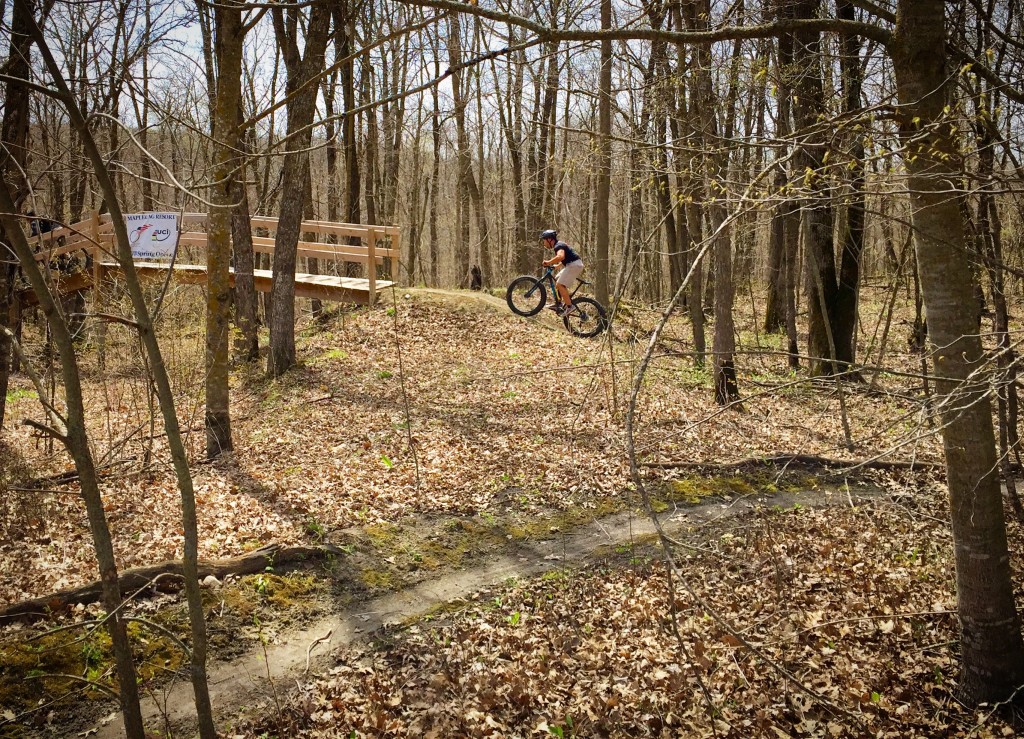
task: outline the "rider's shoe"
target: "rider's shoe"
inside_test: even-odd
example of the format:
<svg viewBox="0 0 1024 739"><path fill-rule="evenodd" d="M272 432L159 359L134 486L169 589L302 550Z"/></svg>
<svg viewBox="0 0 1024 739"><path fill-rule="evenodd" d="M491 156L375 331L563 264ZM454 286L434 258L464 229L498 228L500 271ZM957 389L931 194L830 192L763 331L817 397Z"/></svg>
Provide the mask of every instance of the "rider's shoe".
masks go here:
<svg viewBox="0 0 1024 739"><path fill-rule="evenodd" d="M562 306L560 310L556 313L560 317L565 317L570 315L577 311L577 308L573 305L566 306Z"/></svg>

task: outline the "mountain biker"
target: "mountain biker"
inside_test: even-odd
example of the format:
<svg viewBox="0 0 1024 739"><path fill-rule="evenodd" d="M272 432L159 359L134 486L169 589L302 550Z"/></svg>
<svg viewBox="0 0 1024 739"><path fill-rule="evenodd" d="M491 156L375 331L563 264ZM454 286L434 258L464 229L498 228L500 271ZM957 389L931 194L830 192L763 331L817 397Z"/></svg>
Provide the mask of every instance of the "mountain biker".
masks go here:
<svg viewBox="0 0 1024 739"><path fill-rule="evenodd" d="M568 289L581 274L584 268L584 263L577 253L566 243L558 240L557 230L549 229L543 231L540 235L540 239L544 244L546 248L554 251L554 255L549 259L543 261L543 266L547 267L562 264L556 279L556 287L560 301L550 307L560 316L566 316L575 310Z"/></svg>

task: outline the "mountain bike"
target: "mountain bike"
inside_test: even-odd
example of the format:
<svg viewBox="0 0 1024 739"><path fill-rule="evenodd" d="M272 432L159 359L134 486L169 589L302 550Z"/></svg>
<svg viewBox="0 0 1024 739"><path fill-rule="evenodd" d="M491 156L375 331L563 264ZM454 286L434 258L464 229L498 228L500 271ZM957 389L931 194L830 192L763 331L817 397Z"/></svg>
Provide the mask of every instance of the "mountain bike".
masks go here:
<svg viewBox="0 0 1024 739"><path fill-rule="evenodd" d="M524 317L530 317L540 312L546 304L549 292L553 297L554 305L559 305L558 293L555 286L554 267L547 267L540 277L525 275L517 277L509 284L506 293L506 303L513 312ZM583 286L592 284L579 278L575 287L569 296L575 310L562 318L564 326L574 336L588 338L596 336L607 329L607 310L596 300L586 296L575 296Z"/></svg>

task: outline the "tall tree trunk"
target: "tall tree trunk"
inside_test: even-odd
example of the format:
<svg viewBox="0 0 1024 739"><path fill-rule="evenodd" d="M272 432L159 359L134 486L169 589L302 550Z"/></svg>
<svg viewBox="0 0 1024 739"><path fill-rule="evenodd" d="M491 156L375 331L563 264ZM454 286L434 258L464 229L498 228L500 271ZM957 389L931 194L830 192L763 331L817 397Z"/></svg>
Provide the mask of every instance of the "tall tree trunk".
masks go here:
<svg viewBox="0 0 1024 739"><path fill-rule="evenodd" d="M609 300L610 238L609 209L610 203L611 166L612 45L610 39L602 39L600 46L600 68L598 98L598 131L595 162L597 174L595 209L596 238L595 249L595 296L600 303L607 305ZM612 28L612 0L600 0L601 29L606 30Z"/></svg>
<svg viewBox="0 0 1024 739"><path fill-rule="evenodd" d="M205 411L206 453L211 459L233 448L230 418L229 375L229 326L231 310L231 287L230 276L233 188L240 162L238 155L238 114L241 97L242 56L244 37L240 7L218 6L215 10L215 51L218 75L212 131L214 143L214 186L210 192L210 206L208 215L206 317L206 407Z"/></svg>
<svg viewBox="0 0 1024 739"><path fill-rule="evenodd" d="M308 158L318 85L310 84L300 91L303 85L322 68L330 24L330 9L322 4L311 7L304 43L304 56L300 51L298 8L273 10L275 32L284 57L288 76L286 87L288 120L282 181L282 194L274 250L272 290L272 314L270 322L270 347L267 372L271 376L279 376L292 367L296 361L295 342L295 276L299 235L305 207L303 180Z"/></svg>
<svg viewBox="0 0 1024 739"><path fill-rule="evenodd" d="M945 115L951 78L946 67L946 38L943 0L899 0L895 33L891 47L900 109L900 127L907 149L904 160L907 169L916 251L928 321L929 340L935 348L936 388L942 400L943 431L955 555L962 666L960 689L963 698L971 703L1004 701L1024 682L1024 650L1012 583L987 383L973 376L984 361L963 221L956 200L948 194L960 177L960 158L951 117Z"/></svg>
<svg viewBox="0 0 1024 739"><path fill-rule="evenodd" d="M450 77L456 127L456 156L457 166L456 189L456 230L454 248L455 265L457 278L462 285L468 287L467 281L471 266L470 255L470 225L469 213L471 194L471 152L466 128L465 113L469 98L463 91L462 79L463 73L460 68L462 64L462 42L461 25L458 13L449 18L449 68L454 70Z"/></svg>
<svg viewBox="0 0 1024 739"><path fill-rule="evenodd" d="M706 359L705 317L702 304L704 273L704 259L696 259L703 237L703 227L700 209L695 200L697 188L694 176L689 167L684 165L685 159L679 158L676 165L679 195L685 197L685 205L681 208L680 223L685 225L685 237L678 240L677 245L683 252L682 262L692 274L686 296L686 305L691 321L695 366L704 367ZM673 136L679 140L685 131L692 136L700 129L696 116L696 87L684 72L687 66L687 46L681 43L676 45L677 54L678 78L676 97L676 118L673 122ZM673 3L670 8L674 25L681 30L693 22L689 11L684 22L683 8L680 3ZM686 98L689 90L690 99Z"/></svg>
<svg viewBox="0 0 1024 739"><path fill-rule="evenodd" d="M842 231L842 253L832 321L837 365L840 370L849 367L856 359L856 326L862 255L864 244L865 202L865 153L863 137L854 131L850 147L850 164L847 170L851 174L850 190L847 200L845 225ZM845 111L848 116L857 115L861 109L862 73L860 55L861 43L859 37L849 34L842 37L843 51L840 60ZM837 0L838 18L851 21L855 19L852 0Z"/></svg>
<svg viewBox="0 0 1024 739"><path fill-rule="evenodd" d="M646 248L645 240L640 236L646 232L644 198L650 187L651 173L645 155L650 143L651 118L659 114L658 103L655 93L654 77L658 60L653 51L647 63L641 83L644 93L639 118L632 133L632 143L629 148L629 171L631 175L628 199L627 228L622 257L623 262L636 261L632 269L635 275L633 295L642 300L653 303L658 290L656 262L660 264L661 255L659 250ZM660 131L659 138L663 140L664 132ZM658 204L664 206L664 201Z"/></svg>
<svg viewBox="0 0 1024 739"><path fill-rule="evenodd" d="M521 110L523 87L523 65L516 60L509 63L508 78L508 90L503 93L499 84L495 86L496 105L503 138L508 149L511 175L510 189L512 194L512 200L515 225L512 263L517 274L526 274L534 268L535 261L533 257L536 251L530 248L534 243L529 232L526 203L524 195L524 171L522 145L520 137L520 127L515 124L521 121ZM518 42L514 32L510 30L509 45L513 46Z"/></svg>
<svg viewBox="0 0 1024 739"><path fill-rule="evenodd" d="M793 74L797 77L793 83L795 128L803 142L795 159L797 172L802 174L804 193L802 199L803 236L805 245L808 307L808 349L811 373L815 375L832 374L835 370L833 351L835 331L831 322L836 298L837 282L833 228L833 210L825 168L825 132L818 119L824 112L824 98L821 67L820 34L816 31L802 31L795 34ZM818 13L820 0L799 0L791 8L797 19L815 18Z"/></svg>
<svg viewBox="0 0 1024 739"><path fill-rule="evenodd" d="M385 112L384 121L383 193L381 215L382 223L396 223L402 148L405 132L406 97L400 96L393 103L383 106ZM410 56L408 36L404 36L392 44L392 51L390 75L390 87L384 92L389 96L400 92L407 77ZM386 82L388 75L381 76Z"/></svg>
<svg viewBox="0 0 1024 739"><path fill-rule="evenodd" d="M649 68L657 77L652 92L653 103L655 156L654 179L657 200L666 241L666 250L668 254L670 281L670 294L675 294L684 279L682 260L683 247L677 243L676 203L669 174L669 164L666 148L667 120L670 113L670 86L672 81L667 58L667 42L657 40L652 42ZM665 9L661 3L650 5L648 12L651 27L660 30L665 18ZM652 293L658 292L656 286Z"/></svg>
<svg viewBox="0 0 1024 739"><path fill-rule="evenodd" d="M780 149L776 158L773 186L782 201L774 207L768 246L768 292L765 315L764 330L770 333L784 328L786 324L786 294L787 284L786 269L785 212L792 209L790 199L786 194L786 186L789 179L786 152ZM776 129L778 137L784 140L791 132L790 118L791 110L790 102L791 94L787 86L790 75L788 68L792 63L792 51L793 39L791 34L783 34L778 41L778 57L777 94L778 106Z"/></svg>
<svg viewBox="0 0 1024 739"><path fill-rule="evenodd" d="M700 367L706 366L706 343L705 316L702 303L705 259L697 259L703 237L704 229L702 223L701 210L697 204L691 201L686 207L687 223L691 240L687 247L688 259L692 275L687 297L687 305L692 327L692 333L694 344L694 365Z"/></svg>
<svg viewBox="0 0 1024 739"><path fill-rule="evenodd" d="M528 165L530 186L529 215L531 222L532 238L536 239L541 230L558 227L553 222L548 206L551 200L548 189L551 182L549 158L551 144L554 134L551 124L558 100L559 86L558 41L549 41L544 46L544 61L536 79L534 117L530 138L531 146ZM553 24L557 19L561 0L552 0L550 12Z"/></svg>
<svg viewBox="0 0 1024 739"><path fill-rule="evenodd" d="M728 174L728 149L706 153L702 156L704 180L702 198L706 205L709 220L708 229L713 240L711 247L714 289L712 301L715 321L712 345L716 402L724 405L739 398L738 382L735 369L735 331L733 317L734 290L732 272L732 228L726 225L726 210L720 194L728 191L723 182ZM727 147L732 134L736 94L736 85L732 86L726 97L726 124L720 127L715 110L715 95L711 71L712 60L710 47L704 45L697 48L695 54L693 118L697 128L696 137L706 151L722 130ZM691 5L686 20L693 30L706 30L710 16L710 0L698 0ZM734 59L739 55L738 41L733 52Z"/></svg>
<svg viewBox="0 0 1024 739"><path fill-rule="evenodd" d="M7 212L11 214L20 213L24 201L28 194L28 184L22 175L26 168L28 150L30 102L29 89L17 80L29 80L31 44L30 30L35 10L29 2L16 2L13 7L9 56L0 70L6 78L2 121L0 125L3 145L0 150L0 179L5 183L16 183L11 207ZM0 430L4 425L7 393L13 357L12 344L3 327L9 327L14 335L18 332L18 312L15 300L16 257L10 249L14 239L19 235L23 236L22 225L17 219L4 220L0 228ZM8 233L8 228L18 228L18 234Z"/></svg>
<svg viewBox="0 0 1024 739"><path fill-rule="evenodd" d="M150 0L145 1L145 24L142 54L142 70L141 111L138 117L139 127L138 138L142 149L147 150L141 154L139 163L142 195L142 210L148 212L154 210L151 164L148 154L149 146L150 81L149 61L150 39L150 30L152 26L151 12L152 8ZM133 103L138 106L138 102L133 99Z"/></svg>
<svg viewBox="0 0 1024 739"><path fill-rule="evenodd" d="M325 159L327 183L326 201L327 211L327 220L334 222L339 221L341 206L341 191L338 173L338 153L339 149L337 139L339 134L338 127L334 121L336 92L339 82L339 76L336 70L328 79L324 81L322 92L324 98L326 119L325 128ZM337 243L337 237L329 234L326 241L333 244Z"/></svg>
<svg viewBox="0 0 1024 739"><path fill-rule="evenodd" d="M492 283L495 260L495 247L491 242L490 226L487 215L489 207L484 201L486 160L485 151L485 133L488 127L485 123L483 104L483 96L478 94L476 98L477 102L477 151L479 163L479 178L475 177L471 163L470 172L470 193L479 233L480 253L479 265L482 271L482 281L485 288ZM479 90L482 86L480 79L480 65L470 70L475 80L474 87ZM478 18L477 31L482 33ZM478 48L475 53L483 53Z"/></svg>
<svg viewBox="0 0 1024 739"><path fill-rule="evenodd" d="M343 212L345 221L356 224L361 222L361 184L359 162L359 149L357 135L357 117L350 112L356 108L354 60L349 60L342 65L339 71L342 91L342 102L346 115L342 118L341 131L343 142L344 166L344 197ZM332 11L334 27L333 40L335 48L335 59L347 59L351 53L351 40L354 33L354 23L352 19L352 5L348 0L334 4ZM360 242L358 237L352 237L349 242L358 246ZM346 271L349 276L358 273ZM348 267L355 267L349 263Z"/></svg>
<svg viewBox="0 0 1024 739"><path fill-rule="evenodd" d="M363 185L367 222L371 224L379 224L378 200L380 193L376 184L378 173L379 134L376 108L371 108L365 112L366 128L366 134L363 150ZM373 71L369 65L365 65L362 70L361 83L361 103L366 106L376 99Z"/></svg>
<svg viewBox="0 0 1024 739"><path fill-rule="evenodd" d="M788 366L794 370L800 368L797 320L798 303L797 298L797 288L799 276L799 246L800 216L797 203L790 199L786 203L781 213L784 263L786 333L787 337Z"/></svg>

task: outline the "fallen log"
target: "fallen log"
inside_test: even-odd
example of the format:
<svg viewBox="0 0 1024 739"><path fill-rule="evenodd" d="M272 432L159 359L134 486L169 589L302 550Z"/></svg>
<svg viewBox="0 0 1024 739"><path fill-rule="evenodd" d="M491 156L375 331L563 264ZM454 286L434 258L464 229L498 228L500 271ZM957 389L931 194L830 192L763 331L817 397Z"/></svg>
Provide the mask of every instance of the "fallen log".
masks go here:
<svg viewBox="0 0 1024 739"><path fill-rule="evenodd" d="M684 461L654 462L641 463L641 466L654 469L688 469L714 471L721 471L757 467L789 467L850 469L854 468L899 471L915 470L920 471L941 471L945 469L944 464L913 461L885 460L865 460L861 461L834 459L816 455L802 454L774 455L747 458L736 462L722 464Z"/></svg>
<svg viewBox="0 0 1024 739"><path fill-rule="evenodd" d="M287 546L280 544L270 544L238 557L216 560L199 560L198 565L198 575L200 580L212 575L221 580L230 575L244 575L258 573L277 566L311 561L342 554L342 550L332 545L310 546ZM77 588L62 590L42 597L11 604L0 609L0 623L18 619L32 620L47 617L67 611L72 605L98 602L101 598L102 586L99 580ZM181 581L183 577L183 564L181 560L168 560L156 564L125 570L119 574L119 584L122 595L153 585L158 578L165 582L168 576Z"/></svg>

